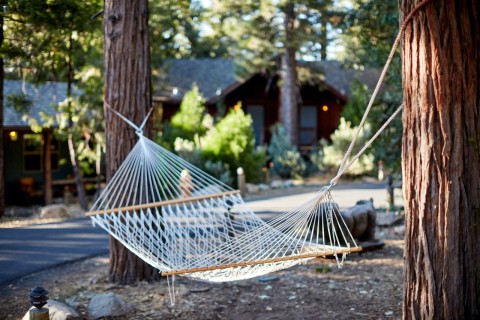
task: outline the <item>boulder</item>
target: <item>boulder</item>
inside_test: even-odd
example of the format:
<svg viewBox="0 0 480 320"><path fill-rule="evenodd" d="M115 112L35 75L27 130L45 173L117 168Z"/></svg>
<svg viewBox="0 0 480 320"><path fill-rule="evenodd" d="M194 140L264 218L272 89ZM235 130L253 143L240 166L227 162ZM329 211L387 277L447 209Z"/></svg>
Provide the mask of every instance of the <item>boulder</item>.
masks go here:
<svg viewBox="0 0 480 320"><path fill-rule="evenodd" d="M61 204L51 204L53 205L48 205L42 208L41 207L40 218L67 218L69 217L66 206L65 206Z"/></svg>
<svg viewBox="0 0 480 320"><path fill-rule="evenodd" d="M98 294L92 297L88 305L88 313L92 319L98 319L106 317L124 316L128 313L134 309L131 306L125 302L115 294L110 292L105 294Z"/></svg>
<svg viewBox="0 0 480 320"><path fill-rule="evenodd" d="M260 188L257 185L248 183L246 185L246 189L247 193L252 194L250 193L255 193L259 192Z"/></svg>
<svg viewBox="0 0 480 320"><path fill-rule="evenodd" d="M68 320L81 319L81 318L77 311L70 307L55 300L50 299L44 308L48 308L49 312L49 320ZM23 320L30 320L29 313L28 311L22 319ZM32 309L36 307L32 307Z"/></svg>
<svg viewBox="0 0 480 320"><path fill-rule="evenodd" d="M357 202L355 206L345 210L342 215L353 237L357 238L361 241L370 241L375 240L376 211L373 205L373 200L362 200Z"/></svg>
<svg viewBox="0 0 480 320"><path fill-rule="evenodd" d="M260 191L263 191L268 190L271 188L266 184L262 184L264 183L258 185Z"/></svg>
<svg viewBox="0 0 480 320"><path fill-rule="evenodd" d="M283 183L283 188L289 188L293 186L294 184L293 180L285 180Z"/></svg>
<svg viewBox="0 0 480 320"><path fill-rule="evenodd" d="M279 189L284 187L284 185L282 181L278 180L274 180L270 182L270 187L273 189Z"/></svg>

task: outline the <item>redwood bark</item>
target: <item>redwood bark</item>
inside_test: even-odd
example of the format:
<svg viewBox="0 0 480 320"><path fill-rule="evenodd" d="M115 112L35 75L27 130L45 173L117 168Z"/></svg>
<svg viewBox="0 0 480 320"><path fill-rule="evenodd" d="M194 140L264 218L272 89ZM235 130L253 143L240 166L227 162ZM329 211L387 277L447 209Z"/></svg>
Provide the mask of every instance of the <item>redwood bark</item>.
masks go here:
<svg viewBox="0 0 480 320"><path fill-rule="evenodd" d="M402 54L404 95L403 172L406 218L405 251L405 280L403 313L405 319L480 319L480 90L480 21L478 0L444 0L430 2L415 16L407 28L403 39ZM400 0L400 21L408 14L421 0Z"/></svg>
<svg viewBox="0 0 480 320"><path fill-rule="evenodd" d="M52 164L51 159L52 131L48 129L44 130L43 137L44 147L43 145L44 153L43 151L44 171L44 197L45 205L50 205L53 201L52 178Z"/></svg>
<svg viewBox="0 0 480 320"><path fill-rule="evenodd" d="M4 175L4 141L3 118L3 92L4 70L3 55L0 55L0 218L4 216L5 207L4 206L4 186L5 182ZM0 14L0 47L2 46L4 38L4 34L3 27L4 23L3 14ZM6 2L7 1L1 1L2 9Z"/></svg>
<svg viewBox="0 0 480 320"><path fill-rule="evenodd" d="M151 103L150 61L148 35L148 11L147 0L130 1L126 0L106 0L104 11L104 27L105 51L104 55L105 69L104 77L105 87L104 99L111 107L130 119L133 123L140 124L146 115ZM105 104L106 124L106 143L107 181L111 179L138 139L133 129L115 115ZM139 280L150 280L158 276L158 271L145 263L122 245L111 236L110 241L110 279L114 282L124 284L134 283Z"/></svg>
<svg viewBox="0 0 480 320"><path fill-rule="evenodd" d="M297 145L298 139L298 93L296 63L296 59L295 54L297 50L294 39L295 25L295 8L293 3L289 3L286 7L284 12L285 16L284 26L285 32L285 51L282 56L281 63L282 73L281 82L282 80L281 91L281 110L280 119L290 137L292 145Z"/></svg>

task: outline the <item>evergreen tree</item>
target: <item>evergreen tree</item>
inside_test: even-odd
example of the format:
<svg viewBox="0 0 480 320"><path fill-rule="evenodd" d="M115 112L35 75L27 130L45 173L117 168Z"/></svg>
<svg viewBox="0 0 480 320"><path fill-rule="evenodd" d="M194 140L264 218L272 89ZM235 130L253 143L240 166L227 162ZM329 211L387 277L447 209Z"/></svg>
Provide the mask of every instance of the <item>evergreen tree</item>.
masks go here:
<svg viewBox="0 0 480 320"><path fill-rule="evenodd" d="M342 40L346 48L344 57L346 66L353 68L382 68L386 61L391 47L398 32L398 6L396 2L376 0L355 0L351 9L345 17L343 26L345 30L342 36ZM368 119L371 126L372 132L376 132L402 102L400 54L396 54L393 60L383 86L383 92L378 96ZM390 174L399 175L401 168L401 155L402 127L401 118L397 117L385 130L372 145L376 161L382 160ZM358 125L372 93L370 89L365 85L355 81L352 85L352 96L344 109L344 117L354 125Z"/></svg>
<svg viewBox="0 0 480 320"><path fill-rule="evenodd" d="M264 0L258 1L253 0L240 2L232 0L219 1L218 9L225 32L236 44L230 50L230 54L236 58L236 63L239 75L243 76L260 71L280 74L281 98L281 120L290 136L292 144L297 144L298 136L298 106L300 102L297 63L297 57L304 55L313 55L319 51L324 53L322 58L326 58L326 48L328 44L326 39L326 23L333 14L327 14L333 5L331 0L317 1L306 0L298 1L285 0L281 1ZM324 39L320 47L315 39Z"/></svg>
<svg viewBox="0 0 480 320"><path fill-rule="evenodd" d="M84 189L81 179L81 160L91 154L89 147L95 140L97 126L92 126L94 120L98 120L99 113L87 108L93 104L82 104L75 98L73 85L76 80L76 73L85 70L91 62L86 59L93 57L98 59L101 43L100 24L91 21L91 16L101 8L101 2L97 0L79 2L71 0L47 1L18 0L8 2L6 9L6 30L9 41L3 49L7 64L12 71L10 75L35 83L46 81L63 81L67 83L67 101L57 106L61 116L46 118L43 124L31 122L32 130L41 131L43 127L52 126L56 120L58 127L57 132L60 137L68 141L70 158L74 171L75 180L80 204L85 210L88 206ZM92 78L83 73L83 79ZM101 94L97 86L97 98Z"/></svg>

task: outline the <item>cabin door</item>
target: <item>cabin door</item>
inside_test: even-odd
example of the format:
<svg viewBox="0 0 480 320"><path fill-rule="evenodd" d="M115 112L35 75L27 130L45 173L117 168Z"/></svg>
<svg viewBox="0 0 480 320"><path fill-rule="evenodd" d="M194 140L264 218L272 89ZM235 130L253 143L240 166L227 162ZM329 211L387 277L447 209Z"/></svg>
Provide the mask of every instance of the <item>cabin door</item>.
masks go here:
<svg viewBox="0 0 480 320"><path fill-rule="evenodd" d="M300 111L300 117L299 140L299 145L304 146L309 146L315 144L317 136L317 106L301 106Z"/></svg>
<svg viewBox="0 0 480 320"><path fill-rule="evenodd" d="M253 122L253 128L254 132L255 142L256 145L260 145L264 143L265 135L264 137L265 117L265 109L263 105L248 105L247 109L247 113L251 115Z"/></svg>

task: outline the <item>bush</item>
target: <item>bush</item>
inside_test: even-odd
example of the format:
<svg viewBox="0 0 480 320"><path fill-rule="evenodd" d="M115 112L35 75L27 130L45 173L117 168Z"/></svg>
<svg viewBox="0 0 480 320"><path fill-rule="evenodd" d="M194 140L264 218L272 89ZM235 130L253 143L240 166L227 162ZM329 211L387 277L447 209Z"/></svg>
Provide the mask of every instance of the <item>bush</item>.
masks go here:
<svg viewBox="0 0 480 320"><path fill-rule="evenodd" d="M324 140L321 140L320 143L323 147L317 156L322 159L321 164L319 169L325 169L331 171L337 171L348 148L358 127L351 127L350 123L341 118L339 127L337 129L331 136L331 144ZM356 176L364 175L371 172L374 168L374 156L370 153L364 153L359 158L346 172L345 175ZM363 130L360 131L359 136L351 154L354 156L363 146L366 141L366 137L370 136L369 126L365 125Z"/></svg>
<svg viewBox="0 0 480 320"><path fill-rule="evenodd" d="M195 135L201 136L204 135L207 130L204 117L205 115L204 99L199 92L198 86L194 84L191 90L186 93L183 99L178 112L171 118L171 126L169 134L171 141L178 137L188 140L193 141Z"/></svg>
<svg viewBox="0 0 480 320"><path fill-rule="evenodd" d="M201 141L202 154L205 160L218 161L229 164L231 175L236 178L236 169L241 166L246 174L247 181L252 182L259 182L261 179L261 170L266 161L266 156L264 150L255 150L254 137L251 117L239 109L233 109L213 127L209 130Z"/></svg>
<svg viewBox="0 0 480 320"><path fill-rule="evenodd" d="M282 178L301 178L306 173L307 165L297 148L291 145L289 136L285 128L280 124L278 124L273 126L271 130L272 134L271 140L268 151L274 165L272 170Z"/></svg>

